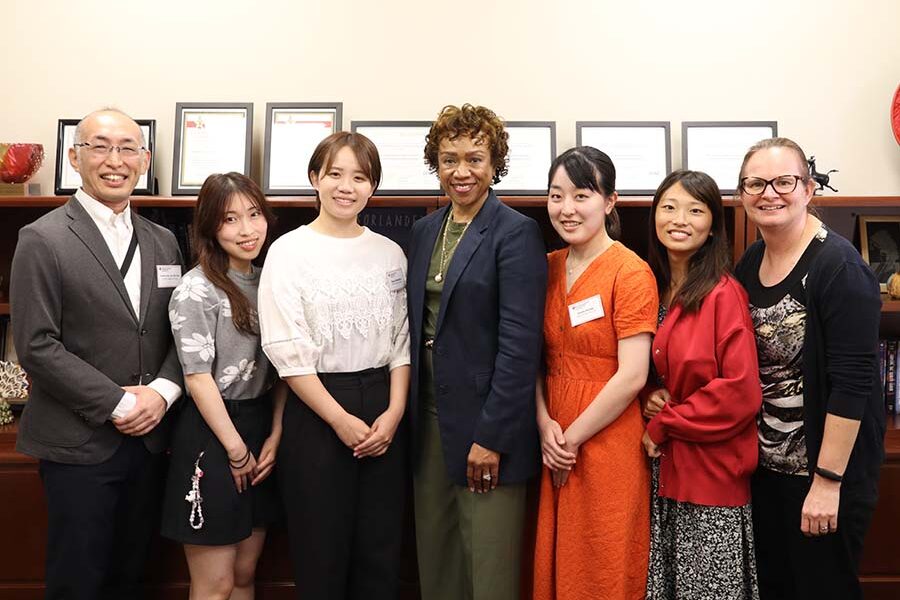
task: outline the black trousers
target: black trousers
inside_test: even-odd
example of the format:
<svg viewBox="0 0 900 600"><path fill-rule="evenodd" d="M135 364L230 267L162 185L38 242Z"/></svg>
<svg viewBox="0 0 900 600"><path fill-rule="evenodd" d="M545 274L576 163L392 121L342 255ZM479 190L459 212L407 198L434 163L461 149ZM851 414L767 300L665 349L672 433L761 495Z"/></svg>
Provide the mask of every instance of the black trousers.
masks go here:
<svg viewBox="0 0 900 600"><path fill-rule="evenodd" d="M144 597L143 584L149 544L153 533L157 530L165 459L162 455L150 455L140 438L126 436L114 455L104 462L96 465L72 465L40 460L39 469L45 491L48 509L48 533L46 571L46 600L60 600L136 599Z"/></svg>
<svg viewBox="0 0 900 600"><path fill-rule="evenodd" d="M877 500L877 481L863 486L842 485L838 517L838 531L819 537L805 537L800 529L802 507L810 486L808 477L786 475L760 468L752 479L752 503L759 587L761 600L851 600L863 598L858 578L858 571L864 540Z"/></svg>
<svg viewBox="0 0 900 600"><path fill-rule="evenodd" d="M407 487L407 468L408 436L405 419L401 421L391 446L383 456L356 459L331 428L298 398L290 393L285 408L282 439L278 455L279 482L285 509L297 595L301 600L396 600L398 593L400 558ZM370 425L389 405L389 383L387 369L381 368L346 374L319 374L325 387L343 408Z"/></svg>

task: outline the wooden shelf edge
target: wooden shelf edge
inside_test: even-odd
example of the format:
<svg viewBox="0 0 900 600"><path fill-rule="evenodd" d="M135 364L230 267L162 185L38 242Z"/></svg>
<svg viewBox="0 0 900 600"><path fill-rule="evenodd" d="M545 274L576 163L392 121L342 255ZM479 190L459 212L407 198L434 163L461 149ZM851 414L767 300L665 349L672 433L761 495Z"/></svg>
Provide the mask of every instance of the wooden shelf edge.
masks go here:
<svg viewBox="0 0 900 600"><path fill-rule="evenodd" d="M900 313L900 300L895 300L889 299L886 295L882 295L882 313Z"/></svg>
<svg viewBox="0 0 900 600"><path fill-rule="evenodd" d="M444 195L392 196L381 196L375 195L369 202L370 207L424 207L431 208L446 205L450 200ZM70 196L0 196L0 208L50 208L60 206L69 200ZM132 196L132 204L137 207L189 208L195 205L197 196ZM276 207L305 208L315 208L315 200L314 196L268 196L269 201ZM513 207L541 207L546 205L546 195L528 196L506 196L501 193L497 195L503 203ZM652 200L652 196L619 196L618 205L622 207L650 207ZM900 204L900 197L878 197L875 205ZM731 196L723 196L723 204L727 207L740 206L740 201ZM835 205L840 198L828 198L828 205ZM852 200L846 205L862 205Z"/></svg>

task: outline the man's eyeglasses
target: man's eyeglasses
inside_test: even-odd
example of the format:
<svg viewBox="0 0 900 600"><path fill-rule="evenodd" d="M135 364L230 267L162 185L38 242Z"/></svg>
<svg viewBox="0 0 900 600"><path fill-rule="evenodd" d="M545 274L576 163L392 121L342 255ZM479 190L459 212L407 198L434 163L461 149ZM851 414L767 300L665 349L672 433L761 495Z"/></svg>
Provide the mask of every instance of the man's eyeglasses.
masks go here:
<svg viewBox="0 0 900 600"><path fill-rule="evenodd" d="M805 181L807 177L794 175L782 175L775 178L768 180L756 177L744 177L740 183L740 189L746 194L754 196L762 195L767 187L771 185L774 191L779 194L788 194L793 192L796 188L799 181Z"/></svg>
<svg viewBox="0 0 900 600"><path fill-rule="evenodd" d="M116 149L122 159L130 159L138 157L146 148L142 146L128 145L119 146L115 145L95 144L85 142L74 144L74 147L84 147L94 156L99 158L108 156Z"/></svg>

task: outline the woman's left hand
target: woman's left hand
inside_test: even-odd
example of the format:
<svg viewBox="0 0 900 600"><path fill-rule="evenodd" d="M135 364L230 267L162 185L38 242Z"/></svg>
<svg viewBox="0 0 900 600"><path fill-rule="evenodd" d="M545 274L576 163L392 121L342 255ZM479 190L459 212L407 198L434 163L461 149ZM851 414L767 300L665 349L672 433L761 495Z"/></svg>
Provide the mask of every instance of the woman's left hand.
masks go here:
<svg viewBox="0 0 900 600"><path fill-rule="evenodd" d="M642 440L642 443L649 457L654 458L661 456L661 453L658 445L654 443L652 439L650 438L649 434L645 429Z"/></svg>
<svg viewBox="0 0 900 600"><path fill-rule="evenodd" d="M498 486L500 454L476 443L472 443L467 459L467 484L470 491L476 493L485 493L494 489Z"/></svg>
<svg viewBox="0 0 900 600"><path fill-rule="evenodd" d="M275 465L275 460L278 447L280 443L280 433L272 433L265 441L260 452L250 485L254 486L260 483L270 475Z"/></svg>
<svg viewBox="0 0 900 600"><path fill-rule="evenodd" d="M563 487L566 483L572 471L576 466L574 463L569 469L560 469L555 471L551 471L553 485L556 487ZM569 429L564 434L566 440L562 447L564 451L571 453L571 455L577 458L578 452L580 447L580 443L574 443L571 439L572 436L569 435Z"/></svg>
<svg viewBox="0 0 900 600"><path fill-rule="evenodd" d="M389 409L380 415L374 422L372 426L370 435L363 441L353 448L354 458L374 457L382 455L386 453L392 441L403 413L395 414Z"/></svg>
<svg viewBox="0 0 900 600"><path fill-rule="evenodd" d="M803 504L801 515L801 530L804 535L814 537L825 535L836 532L838 527L838 515L840 496L840 483L828 480L816 475Z"/></svg>

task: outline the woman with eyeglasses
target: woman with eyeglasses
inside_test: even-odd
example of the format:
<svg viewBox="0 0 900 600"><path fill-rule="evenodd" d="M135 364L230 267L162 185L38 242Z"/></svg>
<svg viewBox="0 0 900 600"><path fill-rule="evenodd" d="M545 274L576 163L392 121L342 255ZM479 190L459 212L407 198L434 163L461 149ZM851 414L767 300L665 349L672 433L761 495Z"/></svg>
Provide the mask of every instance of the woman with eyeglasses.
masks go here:
<svg viewBox="0 0 900 600"><path fill-rule="evenodd" d="M807 211L816 187L808 173L805 155L797 143L785 138L770 138L753 145L744 158L739 177L739 196L750 221L763 236L746 251L735 273L747 291L756 336L763 404L759 419L759 467L752 481L752 503L761 599L849 599L862 598L857 572L864 539L877 500L879 469L883 459L884 411L878 364L879 288L876 278L852 245Z"/></svg>

